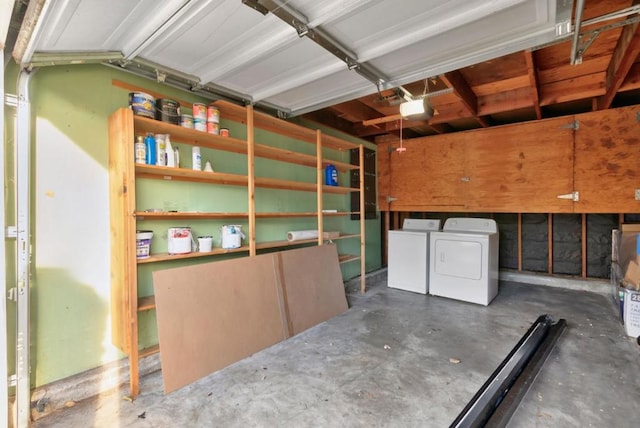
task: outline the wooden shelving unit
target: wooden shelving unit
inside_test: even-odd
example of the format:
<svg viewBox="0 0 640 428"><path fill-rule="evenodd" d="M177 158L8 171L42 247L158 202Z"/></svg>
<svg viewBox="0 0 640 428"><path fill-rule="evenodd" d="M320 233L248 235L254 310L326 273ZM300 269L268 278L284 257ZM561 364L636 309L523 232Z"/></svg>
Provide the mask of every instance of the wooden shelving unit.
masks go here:
<svg viewBox="0 0 640 428"><path fill-rule="evenodd" d="M112 268L112 340L130 359L130 393L133 398L139 394L138 362L140 358L159 352L158 345L140 349L138 337L138 313L155 309L155 296L138 296L138 266L178 260L211 258L232 253L244 253L250 256L256 255L257 251L314 244L323 245L327 240L360 239L360 254L340 254L339 263L361 260L361 290L365 291L364 238L364 216L360 215L360 234L346 234L330 239L323 239L323 218L356 215L351 211L323 212L323 195L358 192L363 195L363 183L357 188L323 185L325 166L330 163L343 173L359 168L362 177L362 161L357 165L323 158L323 147L344 152L358 147L362 156L362 146L358 145L253 111L252 107L244 107L217 100L217 104L225 118L246 124L247 140L222 137L134 115L131 110L122 107L109 117L109 165L111 202L110 207L112 242L111 264ZM246 245L233 249L213 248L210 252L173 255L155 252L146 258L136 258L136 236L137 222L184 220L213 221L223 219L239 219L248 223ZM247 212L143 211L136 208L136 186L139 179L144 179L243 187L247 189ZM138 164L133 162L135 136L148 134L170 134L172 142L240 154L247 157L247 175ZM264 242L256 242L256 220L296 218L317 218L319 238L292 242L284 240ZM312 192L317 194L317 210L305 212L260 212L256 210L255 196L256 188L277 189L288 191ZM313 183L255 176L255 159L268 159L317 169L316 179ZM254 128L259 128L307 143L316 144L316 156L255 143Z"/></svg>

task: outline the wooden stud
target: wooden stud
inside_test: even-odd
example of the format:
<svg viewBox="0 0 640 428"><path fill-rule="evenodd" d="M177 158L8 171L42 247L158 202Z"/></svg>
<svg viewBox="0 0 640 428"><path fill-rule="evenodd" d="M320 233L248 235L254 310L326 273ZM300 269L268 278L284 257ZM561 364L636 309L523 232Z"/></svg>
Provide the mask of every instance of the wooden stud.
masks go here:
<svg viewBox="0 0 640 428"><path fill-rule="evenodd" d="M390 218L393 212L389 211L385 211L383 212L384 218L384 229L383 236L382 238L384 242L383 265L386 265L388 262L388 238L387 240L389 229L390 231Z"/></svg>
<svg viewBox="0 0 640 428"><path fill-rule="evenodd" d="M581 252L582 272L581 276L586 279L587 275L587 217L586 213L582 213L581 218Z"/></svg>
<svg viewBox="0 0 640 428"><path fill-rule="evenodd" d="M548 216L548 273L553 275L553 214L549 213Z"/></svg>
<svg viewBox="0 0 640 428"><path fill-rule="evenodd" d="M523 242L522 238L523 234L522 213L518 213L517 218L517 240L518 262L518 271L523 271Z"/></svg>

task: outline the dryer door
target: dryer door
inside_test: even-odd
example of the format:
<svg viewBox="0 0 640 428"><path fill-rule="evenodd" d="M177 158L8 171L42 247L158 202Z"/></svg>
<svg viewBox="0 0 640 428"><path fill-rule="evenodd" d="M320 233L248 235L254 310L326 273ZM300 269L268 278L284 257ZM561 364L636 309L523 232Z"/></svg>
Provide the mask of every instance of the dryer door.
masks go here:
<svg viewBox="0 0 640 428"><path fill-rule="evenodd" d="M434 264L433 269L435 273L442 275L475 280L479 280L482 276L482 256L483 246L481 242L473 241L456 240L438 236L435 240L433 260Z"/></svg>

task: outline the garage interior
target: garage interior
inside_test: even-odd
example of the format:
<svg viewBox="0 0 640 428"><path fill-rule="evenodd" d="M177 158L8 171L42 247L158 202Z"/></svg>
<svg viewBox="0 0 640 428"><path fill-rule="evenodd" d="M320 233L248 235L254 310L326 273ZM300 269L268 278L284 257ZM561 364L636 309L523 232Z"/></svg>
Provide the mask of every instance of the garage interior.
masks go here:
<svg viewBox="0 0 640 428"><path fill-rule="evenodd" d="M636 166L640 117L640 6L636 0L433 1L173 0L165 2L18 0L1 3L0 33L3 51L3 209L5 293L0 313L3 324L2 415L10 426L99 426L219 424L225 426L443 426L453 422L540 314L568 323L537 377L507 421L510 426L633 426L640 394L636 337L620 319L619 296L635 296L636 238L640 216ZM498 232L499 293L485 305L392 287L391 234L402 231L406 221L496 222ZM227 139L142 116L132 106L131 93L176 101L185 112L202 103L216 108ZM134 137L168 133L180 154L180 167L133 164ZM186 254L172 254L170 232L179 226L195 238L213 236L213 250L205 253L190 243ZM137 232L152 231L149 260L136 256ZM239 246L224 247L229 227L244 230ZM192 146L201 147L203 170L191 162ZM328 185L329 163L337 172L337 185ZM317 234L309 239L289 238L310 230ZM498 269L489 268L490 281L498 281ZM465 263L462 246L451 254ZM428 264L437 264L433 243Z"/></svg>

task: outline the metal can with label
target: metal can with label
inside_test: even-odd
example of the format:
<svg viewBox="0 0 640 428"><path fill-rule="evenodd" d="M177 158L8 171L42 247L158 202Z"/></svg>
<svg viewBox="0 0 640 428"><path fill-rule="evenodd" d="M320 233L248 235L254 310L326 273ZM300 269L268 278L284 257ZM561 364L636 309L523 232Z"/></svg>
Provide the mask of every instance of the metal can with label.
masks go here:
<svg viewBox="0 0 640 428"><path fill-rule="evenodd" d="M135 163L144 164L146 163L146 147L145 142L143 136L137 136L134 145Z"/></svg>

